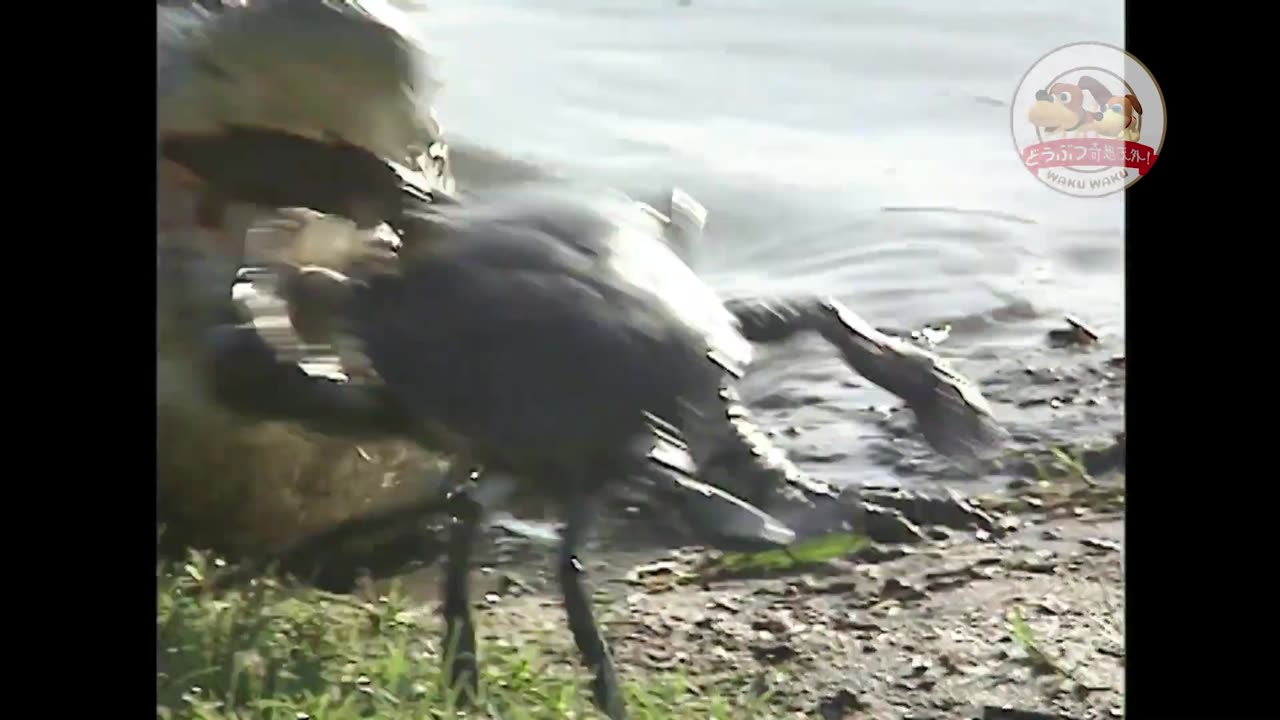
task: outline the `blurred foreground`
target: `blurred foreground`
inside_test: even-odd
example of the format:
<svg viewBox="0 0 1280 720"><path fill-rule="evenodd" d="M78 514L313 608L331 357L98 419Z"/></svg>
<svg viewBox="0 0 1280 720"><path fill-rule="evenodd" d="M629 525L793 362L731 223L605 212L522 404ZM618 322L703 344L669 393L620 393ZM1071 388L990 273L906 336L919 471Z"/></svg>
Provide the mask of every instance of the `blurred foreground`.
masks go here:
<svg viewBox="0 0 1280 720"><path fill-rule="evenodd" d="M585 557L605 612L601 622L615 650L636 718L1022 718L1110 718L1123 716L1123 476L1093 477L1068 471L1047 473L1006 496L984 498L983 504L1009 531L999 538L922 524L927 540L866 546L840 559L777 571L717 571L715 557L698 548L671 548L641 520L615 522ZM343 596L261 582L248 589L214 597L200 591L212 568L199 556L158 570L158 700L161 717L244 718L453 718L440 678L439 567L432 567ZM595 717L556 595L551 548L490 529L475 580L486 711L472 717L547 719ZM1002 706L1016 708L1022 715L1005 715Z"/></svg>

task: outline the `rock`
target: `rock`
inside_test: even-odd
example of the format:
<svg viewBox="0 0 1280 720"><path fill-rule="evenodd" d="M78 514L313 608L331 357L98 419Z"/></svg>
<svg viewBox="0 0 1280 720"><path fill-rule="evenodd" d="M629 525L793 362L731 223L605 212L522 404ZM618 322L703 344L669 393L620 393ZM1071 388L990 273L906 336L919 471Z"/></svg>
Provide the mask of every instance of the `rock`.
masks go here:
<svg viewBox="0 0 1280 720"><path fill-rule="evenodd" d="M1081 461L1087 471L1092 475L1099 476L1115 470L1125 470L1127 454L1126 434L1122 432L1116 434L1113 444L1097 449L1088 449L1083 452Z"/></svg>
<svg viewBox="0 0 1280 720"><path fill-rule="evenodd" d="M882 545L872 544L865 546L853 555L859 562L866 563L878 563L887 562L901 558L908 554L906 550L900 547L886 547Z"/></svg>
<svg viewBox="0 0 1280 720"><path fill-rule="evenodd" d="M727 596L718 596L707 604L707 609L715 609L724 610L733 614L740 612L740 608L732 599Z"/></svg>
<svg viewBox="0 0 1280 720"><path fill-rule="evenodd" d="M634 567L626 576L626 582L640 586L650 593L669 591L682 582L694 577L685 563L671 560L664 560Z"/></svg>
<svg viewBox="0 0 1280 720"><path fill-rule="evenodd" d="M878 634L883 632L883 628L878 624L871 622L858 620L854 613L849 613L844 616L835 618L833 624L833 628L837 630L850 630L874 633Z"/></svg>
<svg viewBox="0 0 1280 720"><path fill-rule="evenodd" d="M508 573L503 573L498 576L496 592L501 595L513 596L530 592L531 588L526 582L514 574Z"/></svg>
<svg viewBox="0 0 1280 720"><path fill-rule="evenodd" d="M770 691L772 684L766 672L761 670L754 677L750 685L750 693L754 696L759 697L764 695Z"/></svg>
<svg viewBox="0 0 1280 720"><path fill-rule="evenodd" d="M925 675L933 666L929 659L923 656L916 656L912 661L909 672L909 677L919 677Z"/></svg>
<svg viewBox="0 0 1280 720"><path fill-rule="evenodd" d="M1119 659L1124 660L1126 656L1125 648L1113 643L1107 642L1098 647L1099 654L1105 655Z"/></svg>
<svg viewBox="0 0 1280 720"><path fill-rule="evenodd" d="M866 698L846 689L842 689L833 695L819 702L818 712L824 720L849 720L857 714L869 710L869 704Z"/></svg>
<svg viewBox="0 0 1280 720"><path fill-rule="evenodd" d="M1006 566L1011 569L1032 573L1055 574L1059 564L1052 551L1042 550L1037 552L1031 557L1016 557L1009 560Z"/></svg>
<svg viewBox="0 0 1280 720"><path fill-rule="evenodd" d="M902 601L911 601L923 599L928 597L928 592L920 587L895 578L888 578L880 590L879 596L883 599Z"/></svg>
<svg viewBox="0 0 1280 720"><path fill-rule="evenodd" d="M1016 709L1008 705L1000 707L994 706L986 706L982 708L981 720L1067 720L1063 717L1056 714Z"/></svg>
<svg viewBox="0 0 1280 720"><path fill-rule="evenodd" d="M677 657L671 656L665 656L663 649L653 648L646 648L644 652L644 656L651 668L665 671L674 669L678 663Z"/></svg>
<svg viewBox="0 0 1280 720"><path fill-rule="evenodd" d="M1048 334L1049 343L1056 347L1079 346L1087 346L1097 343L1099 336L1097 332L1087 326L1079 319L1070 315L1063 317L1068 327L1052 330Z"/></svg>
<svg viewBox="0 0 1280 720"><path fill-rule="evenodd" d="M1117 542L1112 540L1101 538L1085 538L1080 540L1080 544L1086 547L1097 551L1106 552L1118 552L1122 551L1122 546Z"/></svg>
<svg viewBox="0 0 1280 720"><path fill-rule="evenodd" d="M1001 561L1000 556L993 556L978 559L973 562L929 572L925 574L926 590L943 590L961 586L973 580L980 579L990 579L994 574L996 567Z"/></svg>
<svg viewBox="0 0 1280 720"><path fill-rule="evenodd" d="M782 634L788 632L789 628L788 624L775 614L771 616L754 620L751 624L751 628L755 630Z"/></svg>
<svg viewBox="0 0 1280 720"><path fill-rule="evenodd" d="M763 643L751 646L751 651L758 661L770 664L775 664L795 658L799 653L792 645L783 642Z"/></svg>
<svg viewBox="0 0 1280 720"><path fill-rule="evenodd" d="M898 510L871 503L863 503L863 533L876 542L895 544L913 544L928 541L928 536Z"/></svg>
<svg viewBox="0 0 1280 720"><path fill-rule="evenodd" d="M837 578L824 582L811 581L808 585L807 590L810 594L847 594L854 593L857 589L857 585L856 580Z"/></svg>
<svg viewBox="0 0 1280 720"><path fill-rule="evenodd" d="M1061 615L1067 612L1069 609L1063 601L1052 595L1047 595L1044 599L1036 603L1034 607L1042 613L1050 615Z"/></svg>

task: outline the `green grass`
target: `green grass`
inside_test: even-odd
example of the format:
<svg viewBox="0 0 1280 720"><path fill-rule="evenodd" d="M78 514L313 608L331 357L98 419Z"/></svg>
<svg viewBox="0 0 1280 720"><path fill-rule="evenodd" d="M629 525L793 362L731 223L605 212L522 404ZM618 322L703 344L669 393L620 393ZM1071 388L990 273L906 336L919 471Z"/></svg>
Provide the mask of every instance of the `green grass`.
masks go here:
<svg viewBox="0 0 1280 720"><path fill-rule="evenodd" d="M1015 607L1007 612L1006 617L1009 625L1010 635L1025 651L1031 663L1039 669L1055 673L1067 679L1074 679L1073 673L1044 649L1025 619L1025 615L1020 607Z"/></svg>
<svg viewBox="0 0 1280 720"><path fill-rule="evenodd" d="M1092 687L1080 676L1078 667L1066 665L1063 660L1048 651L1035 634L1028 623L1021 607L1014 607L1007 612L1006 617L1011 637L1026 653L1028 662L1039 672L1054 674L1071 683L1074 691L1079 697L1083 697L1094 691L1109 689L1107 686ZM1123 639L1121 635L1119 644L1123 647Z"/></svg>
<svg viewBox="0 0 1280 720"><path fill-rule="evenodd" d="M785 548L749 553L727 553L707 569L706 574L726 574L749 571L786 571L823 563L851 554L870 544L870 539L864 536L847 533L831 533L793 544Z"/></svg>
<svg viewBox="0 0 1280 720"><path fill-rule="evenodd" d="M413 613L397 592L370 602L306 589L287 589L272 581L258 580L246 590L213 596L203 589L210 568L205 557L193 553L189 562L157 568L157 718L335 720L352 718L419 719L468 717L533 720L600 717L590 705L586 670L542 654L530 639L480 640L481 691L477 709L466 715L454 710L456 697L442 677L440 625L432 613ZM622 667L633 719L682 717L721 718L764 717L763 698L748 696L745 682L724 686L724 695L674 673L634 678Z"/></svg>

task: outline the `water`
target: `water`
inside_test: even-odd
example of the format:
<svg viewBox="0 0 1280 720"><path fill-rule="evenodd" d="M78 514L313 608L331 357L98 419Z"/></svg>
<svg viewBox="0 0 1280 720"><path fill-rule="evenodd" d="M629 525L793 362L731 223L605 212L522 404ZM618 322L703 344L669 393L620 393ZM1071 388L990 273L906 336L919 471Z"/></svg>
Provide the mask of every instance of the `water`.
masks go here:
<svg viewBox="0 0 1280 720"><path fill-rule="evenodd" d="M612 185L642 197L657 197L672 183L685 188L709 208L708 234L696 265L709 282L727 294L823 292L837 296L878 326L909 327L946 320L957 321L956 331L943 348L965 373L980 377L998 363L1044 354L1043 335L1066 311L1081 316L1109 337L1123 339L1123 196L1089 199L1064 196L1040 184L1023 168L1011 138L1008 102L1024 72L1054 47L1084 39L1123 45L1123 3L1087 0L1069 6L1036 0L991 0L980 5L934 0L694 0L686 7L673 0L435 0L418 18L436 54L445 85L437 109L452 139L484 150L489 180L529 167ZM886 399L852 383L848 372L816 343L767 352L752 373L747 395L761 401L764 418L804 429L788 447L828 466L821 474L838 482L878 481L886 472L858 449L875 427L848 422L847 411ZM458 170L466 180L465 154Z"/></svg>

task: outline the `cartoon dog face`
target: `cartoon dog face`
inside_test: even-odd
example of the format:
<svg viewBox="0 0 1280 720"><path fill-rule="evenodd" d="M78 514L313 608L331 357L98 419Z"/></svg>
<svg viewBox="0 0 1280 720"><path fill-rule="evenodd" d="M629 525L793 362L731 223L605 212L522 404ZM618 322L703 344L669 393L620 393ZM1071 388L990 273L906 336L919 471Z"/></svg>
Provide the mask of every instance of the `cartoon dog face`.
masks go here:
<svg viewBox="0 0 1280 720"><path fill-rule="evenodd" d="M1083 107L1084 93L1080 86L1070 83L1059 82L1052 85L1049 90L1037 90L1036 99L1029 112L1029 120L1047 133L1063 133L1080 129L1090 117L1091 113L1086 113Z"/></svg>
<svg viewBox="0 0 1280 720"><path fill-rule="evenodd" d="M1135 95L1129 94L1122 96L1110 96L1102 110L1101 117L1093 123L1093 129L1101 135L1108 137L1117 137L1123 134L1128 138L1136 139L1141 126L1142 107Z"/></svg>

